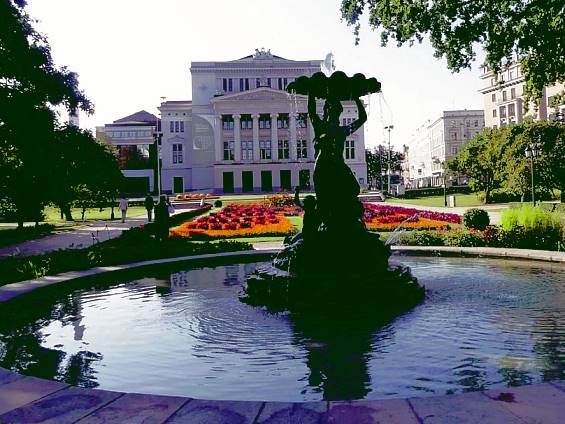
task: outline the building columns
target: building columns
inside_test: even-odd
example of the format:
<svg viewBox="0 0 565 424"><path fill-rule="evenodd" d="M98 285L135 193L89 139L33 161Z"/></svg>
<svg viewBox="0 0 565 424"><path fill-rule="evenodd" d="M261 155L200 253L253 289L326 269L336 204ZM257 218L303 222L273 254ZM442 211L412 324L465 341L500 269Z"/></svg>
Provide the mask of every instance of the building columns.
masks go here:
<svg viewBox="0 0 565 424"><path fill-rule="evenodd" d="M278 131L277 124L278 113L272 113L270 114L271 120L271 160L274 160L275 152L278 154ZM278 160L278 156L277 157Z"/></svg>
<svg viewBox="0 0 565 424"><path fill-rule="evenodd" d="M253 162L258 162L260 157L259 144L259 114L253 114L252 116L253 124L252 122L253 140Z"/></svg>
<svg viewBox="0 0 565 424"><path fill-rule="evenodd" d="M222 134L222 119L221 115L215 115L214 120L214 126L215 148L215 154L216 162L221 162L223 158Z"/></svg>
<svg viewBox="0 0 565 424"><path fill-rule="evenodd" d="M290 146L289 145L290 159L292 161L297 161L297 147L296 124L296 120L298 114L294 113L289 114L290 138L289 142Z"/></svg>
<svg viewBox="0 0 565 424"><path fill-rule="evenodd" d="M241 161L241 139L240 132L241 126L240 121L241 115L237 114L233 114L234 124L234 159L237 163Z"/></svg>

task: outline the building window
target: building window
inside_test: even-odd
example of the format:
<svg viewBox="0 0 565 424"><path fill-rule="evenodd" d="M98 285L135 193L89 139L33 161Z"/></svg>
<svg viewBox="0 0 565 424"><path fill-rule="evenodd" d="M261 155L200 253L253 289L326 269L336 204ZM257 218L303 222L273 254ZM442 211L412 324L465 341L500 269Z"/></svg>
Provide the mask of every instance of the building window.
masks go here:
<svg viewBox="0 0 565 424"><path fill-rule="evenodd" d="M178 164L183 163L183 155L182 144L173 144L172 147L172 160L173 164Z"/></svg>
<svg viewBox="0 0 565 424"><path fill-rule="evenodd" d="M267 86L270 88L272 88L272 84L270 83L272 83L271 78L267 78Z"/></svg>
<svg viewBox="0 0 565 424"><path fill-rule="evenodd" d="M223 130L233 130L234 128L234 120L232 116L230 115L223 115L222 118L222 124Z"/></svg>
<svg viewBox="0 0 565 424"><path fill-rule="evenodd" d="M509 71L509 78L510 80L513 79L513 72L511 71Z"/></svg>
<svg viewBox="0 0 565 424"><path fill-rule="evenodd" d="M174 131L174 121L170 121L170 132L173 133Z"/></svg>
<svg viewBox="0 0 565 424"><path fill-rule="evenodd" d="M170 128L169 128L171 133L183 133L184 131L184 121L170 121Z"/></svg>
<svg viewBox="0 0 565 424"><path fill-rule="evenodd" d="M239 79L240 91L250 90L249 89L249 78L241 78Z"/></svg>
<svg viewBox="0 0 565 424"><path fill-rule="evenodd" d="M253 121L250 115L242 115L241 118L240 125L241 129L252 129L253 127Z"/></svg>
<svg viewBox="0 0 565 424"><path fill-rule="evenodd" d="M345 158L348 159L355 159L355 141L353 140L346 140L345 143Z"/></svg>
<svg viewBox="0 0 565 424"><path fill-rule="evenodd" d="M470 128L468 127L470 127L470 122L468 119L466 122L466 127Z"/></svg>
<svg viewBox="0 0 565 424"><path fill-rule="evenodd" d="M516 97L516 92L515 88L511 88L510 95L511 99L515 99Z"/></svg>
<svg viewBox="0 0 565 424"><path fill-rule="evenodd" d="M299 128L306 128L307 126L307 114L305 113L299 113L296 121L298 129Z"/></svg>
<svg viewBox="0 0 565 424"><path fill-rule="evenodd" d="M307 159L308 155L307 140L303 139L299 139L298 141L297 139L297 158L300 159Z"/></svg>
<svg viewBox="0 0 565 424"><path fill-rule="evenodd" d="M277 119L277 128L280 129L284 129L288 128L289 124L289 119L288 114L280 114Z"/></svg>
<svg viewBox="0 0 565 424"><path fill-rule="evenodd" d="M515 115L515 105L513 104L509 104L508 107L508 116L510 117L514 117Z"/></svg>
<svg viewBox="0 0 565 424"><path fill-rule="evenodd" d="M503 106L499 108L499 114L500 118L506 118L506 108Z"/></svg>
<svg viewBox="0 0 565 424"><path fill-rule="evenodd" d="M271 140L261 140L260 143L260 159L264 160L267 159L271 159Z"/></svg>
<svg viewBox="0 0 565 424"><path fill-rule="evenodd" d="M288 79L286 78L278 78L278 89L281 90L285 90L288 84Z"/></svg>
<svg viewBox="0 0 565 424"><path fill-rule="evenodd" d="M457 155L458 153L458 148L456 146L452 146L451 151L452 155Z"/></svg>
<svg viewBox="0 0 565 424"><path fill-rule="evenodd" d="M502 93L502 100L505 101L507 100L507 93L505 89Z"/></svg>
<svg viewBox="0 0 565 424"><path fill-rule="evenodd" d="M224 78L223 81L223 87L222 87L224 92L233 92L233 79L231 78Z"/></svg>
<svg viewBox="0 0 565 424"><path fill-rule="evenodd" d="M478 120L475 120L474 123L474 127L478 127Z"/></svg>
<svg viewBox="0 0 565 424"><path fill-rule="evenodd" d="M456 127L456 121L455 120L451 120L451 127Z"/></svg>
<svg viewBox="0 0 565 424"><path fill-rule="evenodd" d="M241 141L241 148L242 160L253 160L253 141L248 140L250 141Z"/></svg>
<svg viewBox="0 0 565 424"><path fill-rule="evenodd" d="M497 111L498 110L494 109L492 111L492 117L497 117Z"/></svg>
<svg viewBox="0 0 565 424"><path fill-rule="evenodd" d="M174 122L175 126L175 131L173 131L177 133L181 130L179 130L180 126L179 121L176 121Z"/></svg>
<svg viewBox="0 0 565 424"><path fill-rule="evenodd" d="M497 94L493 93L491 95L491 100L492 102L496 102L496 95Z"/></svg>
<svg viewBox="0 0 565 424"><path fill-rule="evenodd" d="M259 120L259 128L262 129L270 129L271 127L271 119L269 115L260 115Z"/></svg>
<svg viewBox="0 0 565 424"><path fill-rule="evenodd" d="M234 141L226 141L222 144L224 145L223 152L223 160L234 160Z"/></svg>
<svg viewBox="0 0 565 424"><path fill-rule="evenodd" d="M278 140L278 159L289 159L289 141L287 140Z"/></svg>

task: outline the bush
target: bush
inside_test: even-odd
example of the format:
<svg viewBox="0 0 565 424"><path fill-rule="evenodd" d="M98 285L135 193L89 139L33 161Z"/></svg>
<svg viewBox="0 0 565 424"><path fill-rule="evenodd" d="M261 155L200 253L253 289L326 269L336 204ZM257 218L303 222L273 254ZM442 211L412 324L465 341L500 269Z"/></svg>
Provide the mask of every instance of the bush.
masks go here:
<svg viewBox="0 0 565 424"><path fill-rule="evenodd" d="M214 207L219 208L221 208L223 204L221 200L216 200L214 203Z"/></svg>
<svg viewBox="0 0 565 424"><path fill-rule="evenodd" d="M516 229L516 227L523 227L528 230L562 229L561 217L560 213L548 211L539 206L534 207L530 205L526 204L519 208L511 208L503 211L501 217L502 228L506 231L510 231Z"/></svg>
<svg viewBox="0 0 565 424"><path fill-rule="evenodd" d="M486 229L490 223L489 215L484 209L473 208L466 211L463 215L463 223L465 227L469 229L473 228L482 231Z"/></svg>
<svg viewBox="0 0 565 424"><path fill-rule="evenodd" d="M435 231L412 231L403 233L393 244L401 245L418 246L443 246L444 244L443 240L442 233ZM386 236L383 241L387 240L389 236Z"/></svg>
<svg viewBox="0 0 565 424"><path fill-rule="evenodd" d="M476 231L463 230L461 231L457 231L446 233L444 237L444 241L445 245L449 246L460 247L480 247L485 246L485 242L481 233Z"/></svg>

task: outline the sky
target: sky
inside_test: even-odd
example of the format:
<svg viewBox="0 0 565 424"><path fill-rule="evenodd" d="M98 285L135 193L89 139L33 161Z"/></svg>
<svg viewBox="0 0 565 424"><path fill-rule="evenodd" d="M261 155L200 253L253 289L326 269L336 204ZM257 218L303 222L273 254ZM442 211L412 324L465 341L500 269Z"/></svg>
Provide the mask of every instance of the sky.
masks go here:
<svg viewBox="0 0 565 424"><path fill-rule="evenodd" d="M483 109L483 99L480 92L480 58L470 70L453 73L447 69L445 59L436 59L428 42L398 48L394 43L384 48L380 46L378 33L363 25L360 44L356 46L353 29L340 20L340 0L247 0L243 1L225 0L28 0L28 13L37 20L35 27L48 37L55 63L78 73L80 86L95 106L95 113L89 116L80 114L80 127L92 129L143 109L155 114L162 97L172 100L191 100L190 62L195 61L213 61L234 60L253 53L256 48L270 49L273 54L294 60L324 59L327 53L333 52L336 68L350 75L361 71L368 77L376 77L382 84L382 95L371 95L365 142L369 148L389 140L383 127L392 123L391 144L399 149L426 120L438 118L442 110Z"/></svg>

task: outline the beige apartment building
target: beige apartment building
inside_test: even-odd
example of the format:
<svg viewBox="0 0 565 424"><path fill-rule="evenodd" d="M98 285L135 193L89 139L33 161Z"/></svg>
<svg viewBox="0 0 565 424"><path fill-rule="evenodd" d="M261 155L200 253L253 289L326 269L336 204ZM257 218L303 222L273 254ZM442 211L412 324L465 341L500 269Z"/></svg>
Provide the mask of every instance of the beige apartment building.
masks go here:
<svg viewBox="0 0 565 424"><path fill-rule="evenodd" d="M513 123L520 123L527 117L537 120L552 120L555 116L555 109L550 106L552 97L561 92L565 89L564 84L556 84L544 88L539 105L530 104L526 113L524 107L523 90L525 83L519 63L513 63L496 75L485 67L481 76L483 87L480 91L484 97L484 112L485 126L492 128L501 128ZM565 109L565 105L561 105L557 108L563 113Z"/></svg>
<svg viewBox="0 0 565 424"><path fill-rule="evenodd" d="M438 187L444 184L445 175L447 185L461 184L465 183L465 176L446 175L445 168L445 162L459 154L464 145L470 141L477 133L482 132L485 124L482 110L456 110L454 111L444 111L436 120L428 120L415 131L407 146L408 154L407 164L409 177L407 187L413 188L432 187Z"/></svg>

